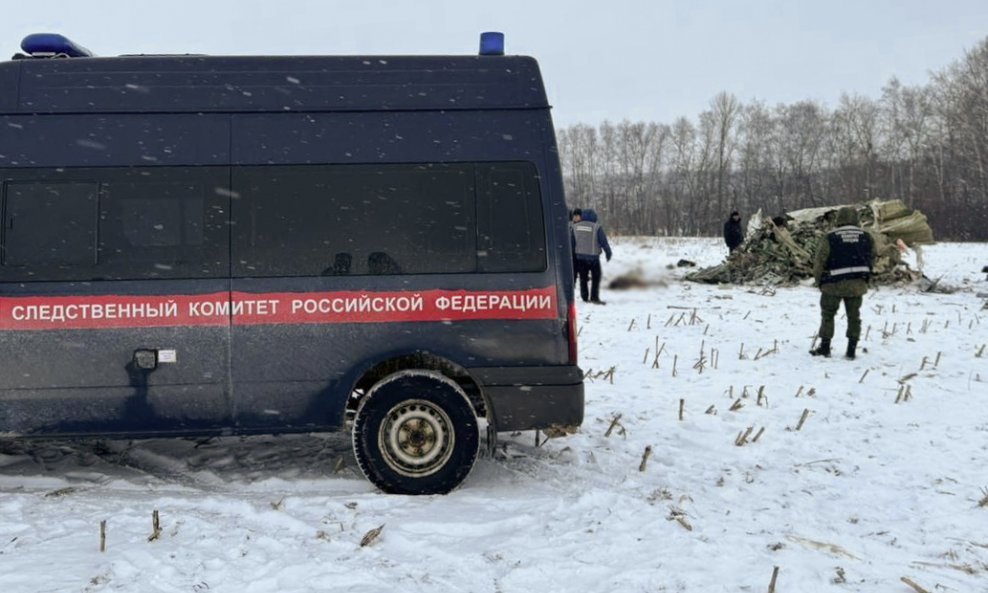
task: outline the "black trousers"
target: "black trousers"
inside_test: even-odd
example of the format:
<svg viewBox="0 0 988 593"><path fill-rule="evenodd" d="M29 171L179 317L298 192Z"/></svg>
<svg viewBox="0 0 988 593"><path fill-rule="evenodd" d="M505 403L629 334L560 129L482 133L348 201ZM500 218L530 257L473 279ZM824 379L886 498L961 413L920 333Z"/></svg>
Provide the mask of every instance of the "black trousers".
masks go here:
<svg viewBox="0 0 988 593"><path fill-rule="evenodd" d="M579 279L581 297L583 301L599 301L599 294L602 272L601 265L599 259L588 260L576 258L575 263L575 271ZM588 278L590 286L588 290Z"/></svg>

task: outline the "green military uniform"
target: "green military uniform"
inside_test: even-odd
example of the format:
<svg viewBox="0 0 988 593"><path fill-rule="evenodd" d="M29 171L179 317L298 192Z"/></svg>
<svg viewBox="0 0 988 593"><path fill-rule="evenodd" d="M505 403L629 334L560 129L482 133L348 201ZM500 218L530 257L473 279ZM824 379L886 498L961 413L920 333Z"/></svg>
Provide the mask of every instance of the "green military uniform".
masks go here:
<svg viewBox="0 0 988 593"><path fill-rule="evenodd" d="M848 321L846 336L848 340L847 357L854 358L856 346L861 334L861 322L860 311L864 296L868 288L868 281L875 258L875 240L859 228L859 218L856 210L850 207L843 207L838 212L833 230L821 241L814 262L814 277L821 290L821 322L819 330L821 345L810 353L815 355L830 356L830 341L835 334L834 317L843 301Z"/></svg>

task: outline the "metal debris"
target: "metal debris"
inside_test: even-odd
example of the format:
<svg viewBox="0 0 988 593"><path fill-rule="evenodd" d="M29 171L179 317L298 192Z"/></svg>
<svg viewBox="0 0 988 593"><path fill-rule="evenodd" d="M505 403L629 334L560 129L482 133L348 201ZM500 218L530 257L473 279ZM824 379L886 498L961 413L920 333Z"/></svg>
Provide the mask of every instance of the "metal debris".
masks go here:
<svg viewBox="0 0 988 593"><path fill-rule="evenodd" d="M819 243L832 228L834 219L841 205L793 211L777 217L765 217L760 210L749 220L747 235L742 245L721 264L696 271L686 275L686 279L694 282L770 285L790 285L812 277L813 259ZM916 252L920 268L922 260L921 246L934 243L933 234L926 217L920 211L909 208L899 200L875 201L851 205L858 210L863 228L871 233L875 241L877 254L872 281L881 284L913 281L922 277L921 270L915 272L899 259L898 240Z"/></svg>

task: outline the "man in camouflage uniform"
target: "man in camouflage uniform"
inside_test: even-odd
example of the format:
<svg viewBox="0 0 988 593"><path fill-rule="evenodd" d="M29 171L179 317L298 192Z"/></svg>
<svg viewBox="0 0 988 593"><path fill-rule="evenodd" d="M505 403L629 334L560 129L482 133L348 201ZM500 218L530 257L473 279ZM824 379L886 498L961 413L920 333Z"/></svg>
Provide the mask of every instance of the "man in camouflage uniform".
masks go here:
<svg viewBox="0 0 988 593"><path fill-rule="evenodd" d="M829 357L831 353L831 341L835 333L834 318L843 301L848 320L846 358L855 359L857 344L861 334L861 322L860 311L864 295L867 291L875 256L875 243L872 237L861 228L857 211L851 207L841 207L837 214L834 227L819 244L814 263L814 278L821 291L821 324L819 329L820 345L809 353L815 356Z"/></svg>

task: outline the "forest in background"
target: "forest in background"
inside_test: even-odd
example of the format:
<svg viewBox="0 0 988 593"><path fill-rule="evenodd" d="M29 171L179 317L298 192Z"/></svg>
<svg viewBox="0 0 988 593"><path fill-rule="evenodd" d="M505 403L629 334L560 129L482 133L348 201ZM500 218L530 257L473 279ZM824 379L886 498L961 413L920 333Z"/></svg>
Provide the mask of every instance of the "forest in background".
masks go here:
<svg viewBox="0 0 988 593"><path fill-rule="evenodd" d="M597 208L607 232L616 235L706 236L719 234L730 211L738 209L745 220L758 209L771 216L797 209L881 199L899 199L927 215L937 240L988 241L988 36L961 59L930 76L928 84L912 87L890 79L877 99L845 94L834 109L810 100L787 105L768 106L758 101L745 104L728 92L718 93L694 122L683 116L671 124L648 122L604 122L596 127L580 124L561 129L557 135L569 207Z"/></svg>

